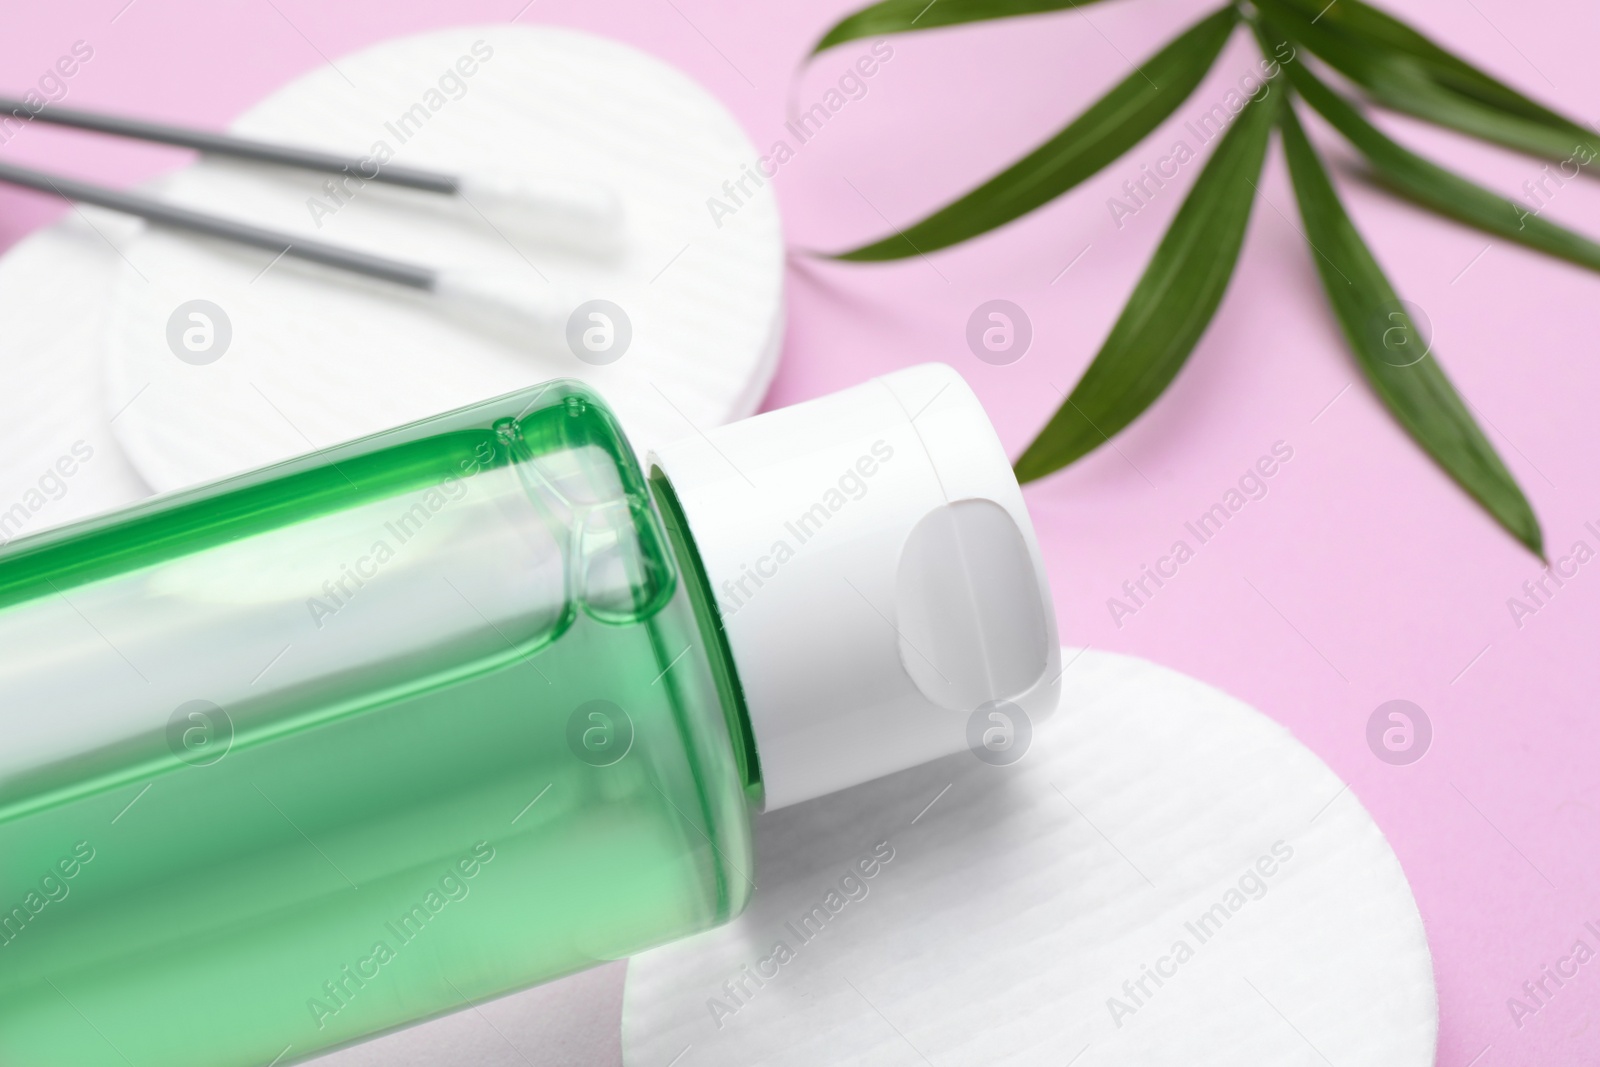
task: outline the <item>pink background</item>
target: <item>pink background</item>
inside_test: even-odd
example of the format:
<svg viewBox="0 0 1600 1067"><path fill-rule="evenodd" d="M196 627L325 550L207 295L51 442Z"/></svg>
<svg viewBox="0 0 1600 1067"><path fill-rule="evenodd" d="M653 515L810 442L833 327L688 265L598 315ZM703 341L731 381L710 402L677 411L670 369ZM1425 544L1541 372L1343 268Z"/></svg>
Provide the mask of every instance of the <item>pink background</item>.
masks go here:
<svg viewBox="0 0 1600 1067"><path fill-rule="evenodd" d="M1568 949L1600 915L1599 559L1589 563L1519 628L1506 604L1542 567L1451 484L1394 425L1359 375L1325 306L1276 150L1229 295L1187 368L1153 410L1108 447L1026 491L1051 570L1064 642L1144 655L1226 689L1283 723L1345 778L1388 835L1410 878L1432 943L1441 1005L1440 1065L1579 1064L1600 1057L1600 960L1585 967L1536 1015L1514 1026L1506 1001ZM790 97L809 107L868 45L847 44L797 73L807 46L852 4L746 4L708 0L536 0L383 2L111 0L19 8L0 40L6 90L19 92L81 38L96 56L72 81L69 102L218 127L296 74L383 38L456 23L520 21L576 26L627 41L688 71L725 102L763 151L780 135ZM919 360L953 363L979 391L1013 456L1025 446L1090 360L1183 194L1176 183L1118 229L1106 200L1151 163L1254 62L1241 33L1213 75L1167 127L1069 197L967 247L892 266L844 266L791 255L788 342L769 406L789 404ZM791 246L837 250L919 217L1036 144L1205 7L1189 0L1124 0L1080 12L893 39L894 56L774 181ZM1539 512L1553 560L1581 539L1600 551L1600 478L1595 469L1600 372L1591 333L1600 278L1419 212L1367 187L1344 166L1347 203L1398 289L1432 318L1436 351ZM1390 0L1389 7L1511 83L1581 119L1598 119L1600 12L1593 4ZM1269 486L1119 629L1106 602L1176 539L1278 440L1295 450ZM184 154L33 128L6 148L6 158L126 185L183 162ZM1416 146L1510 192L1539 175L1539 164L1397 119L1385 124ZM1432 749L1410 767L1383 764L1366 747L1365 723L1378 704L1400 697L1419 703L1434 724ZM1032 349L1013 366L985 366L965 346L969 313L992 297L1016 301L1033 321ZM63 210L42 197L0 190L0 245L8 245ZM1600 185L1582 180L1558 190L1547 216L1600 234Z"/></svg>

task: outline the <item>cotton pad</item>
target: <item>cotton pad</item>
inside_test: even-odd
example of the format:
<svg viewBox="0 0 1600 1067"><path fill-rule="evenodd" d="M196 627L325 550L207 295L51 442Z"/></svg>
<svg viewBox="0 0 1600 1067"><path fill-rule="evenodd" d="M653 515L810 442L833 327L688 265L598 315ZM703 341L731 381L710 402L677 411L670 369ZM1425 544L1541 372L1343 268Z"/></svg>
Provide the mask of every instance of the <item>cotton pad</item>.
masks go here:
<svg viewBox="0 0 1600 1067"><path fill-rule="evenodd" d="M1318 1064L1425 1067L1434 1063L1438 1011L1428 945L1407 881L1384 837L1345 785L1284 729L1242 703L1182 674L1122 655L1066 650L1061 712L1033 731L1021 760L1008 764L1026 730L1010 723L1010 747L976 744L985 759L965 753L759 819L755 901L735 923L630 960L624 1003L623 1052L628 1067L883 1065L1205 1065Z"/></svg>
<svg viewBox="0 0 1600 1067"><path fill-rule="evenodd" d="M705 202L746 173L758 153L725 108L684 74L634 49L586 33L550 28L489 26L441 31L380 44L305 74L240 117L231 129L240 135L486 178L475 185L485 210L450 198L351 180L330 188L328 176L206 158L161 180L154 191L185 205L515 288L559 311L554 329L539 336L446 308L438 298L259 251L151 228L121 247L133 267L115 278L106 330L107 406L122 412L112 428L137 468L153 488L165 490L257 466L555 377L582 377L603 391L639 449L754 412L772 376L782 332L783 241L771 190L747 180L740 210L713 220ZM596 189L620 206L622 225L618 247L568 234L533 234L493 211L486 192L509 177L557 189ZM582 341L598 324L614 347L597 359Z"/></svg>
<svg viewBox="0 0 1600 1067"><path fill-rule="evenodd" d="M129 239L138 224L91 208L18 241L0 262L0 365L0 542L136 500L150 492L122 454L110 432L100 365L107 296L118 273L129 269L108 241Z"/></svg>

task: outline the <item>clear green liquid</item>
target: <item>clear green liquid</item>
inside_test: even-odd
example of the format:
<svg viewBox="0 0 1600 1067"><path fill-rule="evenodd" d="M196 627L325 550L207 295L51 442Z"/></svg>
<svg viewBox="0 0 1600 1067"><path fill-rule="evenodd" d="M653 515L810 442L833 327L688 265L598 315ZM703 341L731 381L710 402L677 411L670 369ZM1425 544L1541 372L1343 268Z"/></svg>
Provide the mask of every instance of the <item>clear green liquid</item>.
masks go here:
<svg viewBox="0 0 1600 1067"><path fill-rule="evenodd" d="M170 731L150 730L0 778L0 1063L47 1067L281 1064L706 928L735 914L747 899L750 852L738 739L730 739L717 686L725 685L660 535L645 530L632 553L603 545L633 602L584 602L566 585L562 603L529 604L525 624L504 616L457 630L443 646L372 662L225 705L232 727L174 750ZM533 412L475 435L413 428L405 441L372 442L284 470L19 545L0 559L0 614L64 617L55 598L99 608L105 588L225 550L263 561L372 501L406 500L493 445L482 476L513 471L525 492L555 492L530 459L562 453L612 465L584 484L618 486L638 515L646 490L606 412L591 401L564 408L576 389L564 386ZM370 580L417 584L436 605L421 564ZM32 689L28 709L2 704L5 716L47 714ZM567 566L591 553L576 533L567 539ZM111 644L140 647L101 619ZM581 710L614 706L625 714L596 719ZM511 507L484 487L490 514ZM348 605L377 602L363 587ZM556 527L581 521L553 512Z"/></svg>

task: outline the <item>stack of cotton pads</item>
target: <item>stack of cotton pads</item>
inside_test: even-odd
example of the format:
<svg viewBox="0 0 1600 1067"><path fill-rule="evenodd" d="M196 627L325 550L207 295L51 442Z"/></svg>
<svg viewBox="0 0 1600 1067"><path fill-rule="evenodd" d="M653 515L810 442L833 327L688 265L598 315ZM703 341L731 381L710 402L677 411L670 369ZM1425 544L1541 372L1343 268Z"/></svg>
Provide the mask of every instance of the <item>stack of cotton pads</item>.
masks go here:
<svg viewBox="0 0 1600 1067"><path fill-rule="evenodd" d="M632 339L614 362L582 361L573 351L446 314L428 297L261 252L150 228L127 228L88 213L120 250L111 268L65 277L52 302L16 308L23 317L58 326L86 307L102 307L92 367L105 381L92 424L106 425L149 486L165 490L263 464L555 377L584 377L610 399L639 448L754 412L771 378L781 338L782 237L770 189L714 221L705 202L758 154L724 107L680 72L626 46L566 29L497 26L450 30L383 43L302 76L242 116L232 130L250 137L368 157L386 151L396 165L596 183L614 193L624 213L620 248L612 254L531 239L445 198L352 181L330 191L325 175L206 159L153 183L158 194L186 205L429 266L468 270L575 305L601 299L622 310ZM226 347L202 360L180 357L172 340L192 324L179 308L201 299L221 312L206 312ZM59 259L52 245L81 244L81 218L13 251L13 256Z"/></svg>

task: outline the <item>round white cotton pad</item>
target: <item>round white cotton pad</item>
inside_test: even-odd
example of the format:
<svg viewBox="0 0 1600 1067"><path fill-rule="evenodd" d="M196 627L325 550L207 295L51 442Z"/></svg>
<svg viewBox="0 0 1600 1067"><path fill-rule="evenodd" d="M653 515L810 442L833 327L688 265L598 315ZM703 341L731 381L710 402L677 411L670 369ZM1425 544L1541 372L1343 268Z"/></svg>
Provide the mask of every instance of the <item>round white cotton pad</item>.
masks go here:
<svg viewBox="0 0 1600 1067"><path fill-rule="evenodd" d="M0 407L0 542L136 500L149 493L111 435L100 368L107 295L117 274L130 269L107 240L127 239L137 225L110 214L86 208L16 243L0 262Z"/></svg>
<svg viewBox="0 0 1600 1067"><path fill-rule="evenodd" d="M356 181L330 193L325 175L205 159L154 184L158 194L190 206L411 262L457 270L556 307L562 320L544 338L508 332L502 324L450 310L434 297L261 252L151 228L122 248L135 268L117 278L107 330L108 406L127 408L113 427L139 471L159 491L250 468L554 377L582 377L603 391L639 449L754 412L774 371L781 334L782 236L771 191L746 178L748 197L734 214L713 221L705 202L747 173L758 153L723 106L682 73L632 48L584 33L550 28L489 26L441 31L379 44L296 79L242 116L232 128L244 136L373 157L392 152L392 164L570 187L588 182L614 195L624 219L617 251L571 246L570 235L536 235L452 199ZM596 299L620 308L632 337L613 363L579 358L564 338L567 314ZM227 323L190 319L186 305L200 299L215 305ZM202 352L190 359L179 353L187 330ZM576 338L594 322L580 312Z"/></svg>
<svg viewBox="0 0 1600 1067"><path fill-rule="evenodd" d="M1240 702L1179 673L1116 654L1064 652L1063 711L1037 730L1022 760L998 767L965 753L759 819L757 894L735 923L632 959L624 999L623 1052L628 1067L1072 1065L1427 1067L1434 1062L1437 1010L1428 945L1407 881L1381 832L1339 779L1287 731Z"/></svg>

